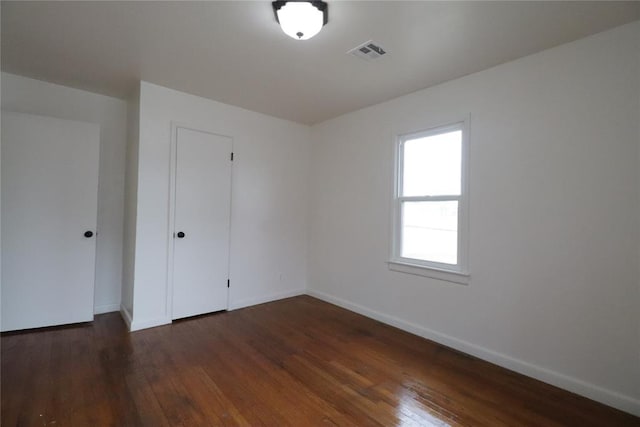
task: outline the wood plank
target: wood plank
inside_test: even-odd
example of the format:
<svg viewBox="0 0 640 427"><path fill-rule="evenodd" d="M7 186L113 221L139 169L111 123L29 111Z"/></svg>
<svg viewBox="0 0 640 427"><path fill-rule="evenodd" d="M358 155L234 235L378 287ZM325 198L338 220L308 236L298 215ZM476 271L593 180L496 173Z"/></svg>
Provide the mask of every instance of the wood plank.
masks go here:
<svg viewBox="0 0 640 427"><path fill-rule="evenodd" d="M638 418L337 307L306 295L230 312L201 316L130 334L117 312L98 316L93 323L2 334L1 422L7 426L205 426L209 425L268 426L378 426L401 425L441 426L639 426Z"/></svg>

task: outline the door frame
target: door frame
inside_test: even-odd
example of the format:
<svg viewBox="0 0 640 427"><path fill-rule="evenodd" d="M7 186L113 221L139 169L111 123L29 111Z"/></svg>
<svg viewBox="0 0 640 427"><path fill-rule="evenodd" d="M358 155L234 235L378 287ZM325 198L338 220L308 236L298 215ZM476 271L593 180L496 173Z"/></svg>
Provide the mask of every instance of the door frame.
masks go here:
<svg viewBox="0 0 640 427"><path fill-rule="evenodd" d="M222 134L210 129L190 125L183 122L171 121L170 155L169 174L169 190L168 211L169 213L167 235L167 272L165 312L169 322L173 322L173 301L174 279L174 263L175 241L174 235L175 225L175 213L177 163L177 156L178 130L183 129L210 134L216 136L227 138L231 139L231 149L233 153L235 139L231 136ZM230 209L229 223L229 240L227 244L227 249L229 254L228 261L228 269L229 281L231 277L231 241L232 221L234 161L231 166L229 211ZM227 310L229 306L229 289L228 291L225 305Z"/></svg>

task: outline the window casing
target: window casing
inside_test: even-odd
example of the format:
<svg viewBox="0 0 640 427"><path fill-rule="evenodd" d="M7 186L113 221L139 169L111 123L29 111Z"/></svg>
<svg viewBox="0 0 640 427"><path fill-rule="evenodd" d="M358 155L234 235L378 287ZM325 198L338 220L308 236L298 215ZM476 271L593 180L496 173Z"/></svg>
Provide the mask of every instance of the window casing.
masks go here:
<svg viewBox="0 0 640 427"><path fill-rule="evenodd" d="M427 130L398 136L395 147L396 159L393 211L393 237L390 269L462 283L467 283L468 271L467 265L468 211L468 193L467 170L468 141L467 120L436 127ZM445 275L451 273L451 278Z"/></svg>

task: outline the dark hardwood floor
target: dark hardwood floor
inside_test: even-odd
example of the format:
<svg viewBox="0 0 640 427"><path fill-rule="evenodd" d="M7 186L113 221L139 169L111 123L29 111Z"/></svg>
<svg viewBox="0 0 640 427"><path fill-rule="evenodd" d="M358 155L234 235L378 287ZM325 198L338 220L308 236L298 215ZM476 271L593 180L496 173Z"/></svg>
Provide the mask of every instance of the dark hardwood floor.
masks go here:
<svg viewBox="0 0 640 427"><path fill-rule="evenodd" d="M482 361L307 296L301 296L231 312L204 316L129 334L118 313L97 316L94 323L2 335L1 426L206 426L210 425L325 426L382 426L405 425L434 426L460 425L471 426L640 426L640 419L551 386Z"/></svg>

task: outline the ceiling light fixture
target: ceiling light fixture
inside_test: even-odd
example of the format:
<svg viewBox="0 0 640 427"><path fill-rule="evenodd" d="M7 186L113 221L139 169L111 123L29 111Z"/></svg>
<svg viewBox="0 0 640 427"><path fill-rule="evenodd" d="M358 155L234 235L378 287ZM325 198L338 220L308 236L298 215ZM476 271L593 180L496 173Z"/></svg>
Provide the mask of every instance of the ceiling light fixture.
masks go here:
<svg viewBox="0 0 640 427"><path fill-rule="evenodd" d="M297 40L307 40L319 33L322 28L328 21L328 6L326 2L322 1L315 1L296 0L292 1L273 1L272 4L275 16L284 33Z"/></svg>

